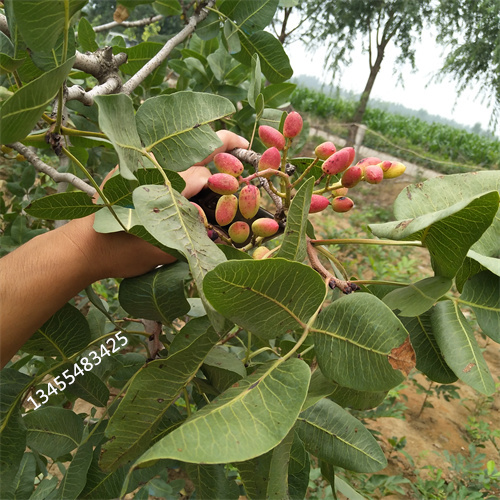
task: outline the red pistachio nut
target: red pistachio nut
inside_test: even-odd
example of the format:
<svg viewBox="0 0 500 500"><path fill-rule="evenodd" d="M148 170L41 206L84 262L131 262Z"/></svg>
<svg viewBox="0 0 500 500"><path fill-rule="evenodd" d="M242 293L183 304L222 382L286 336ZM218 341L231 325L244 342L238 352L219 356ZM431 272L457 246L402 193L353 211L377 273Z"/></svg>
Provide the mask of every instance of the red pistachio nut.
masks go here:
<svg viewBox="0 0 500 500"><path fill-rule="evenodd" d="M400 176L404 173L406 169L405 165L399 162L392 162L390 166L387 170L385 170L383 175L384 179L390 179L395 178Z"/></svg>
<svg viewBox="0 0 500 500"><path fill-rule="evenodd" d="M242 162L234 156L228 153L223 152L216 154L213 160L216 167L219 172L228 174L237 177L241 175L244 169Z"/></svg>
<svg viewBox="0 0 500 500"><path fill-rule="evenodd" d="M348 188L343 187L331 191L331 192L334 197L337 196L346 196L348 192Z"/></svg>
<svg viewBox="0 0 500 500"><path fill-rule="evenodd" d="M258 164L258 172L268 169L272 169L279 170L281 163L281 153L276 147L272 147L263 152ZM267 174L263 177L270 178L272 174Z"/></svg>
<svg viewBox="0 0 500 500"><path fill-rule="evenodd" d="M303 125L303 121L301 116L298 112L292 111L287 116L285 119L283 129L283 135L287 138L293 138L299 135L302 129Z"/></svg>
<svg viewBox="0 0 500 500"><path fill-rule="evenodd" d="M349 211L354 205L353 201L350 198L342 196L341 197L337 197L333 199L331 204L334 211L340 213Z"/></svg>
<svg viewBox="0 0 500 500"><path fill-rule="evenodd" d="M311 199L310 210L309 208L309 213L317 213L322 211L328 207L330 203L330 201L325 197L320 195L314 194L313 194Z"/></svg>
<svg viewBox="0 0 500 500"><path fill-rule="evenodd" d="M389 161L383 161L378 164L382 169L385 172L390 168L393 162Z"/></svg>
<svg viewBox="0 0 500 500"><path fill-rule="evenodd" d="M189 202L196 207L199 213L199 217L205 226L208 226L208 223L206 215L202 208L197 204L193 202Z"/></svg>
<svg viewBox="0 0 500 500"><path fill-rule="evenodd" d="M276 129L270 126L263 125L259 126L258 133L261 140L267 148L275 147L279 150L283 149L285 145L285 139L283 135Z"/></svg>
<svg viewBox="0 0 500 500"><path fill-rule="evenodd" d="M354 159L355 153L354 148L350 147L346 147L338 151L332 155L323 163L322 168L323 172L328 175L335 175L340 173L346 170L351 164Z"/></svg>
<svg viewBox="0 0 500 500"><path fill-rule="evenodd" d="M214 192L223 195L232 194L239 190L239 183L237 179L233 176L225 173L216 173L209 177L207 184L210 189Z"/></svg>
<svg viewBox="0 0 500 500"><path fill-rule="evenodd" d="M241 213L244 218L249 219L253 218L257 213L259 209L260 205L260 190L255 186L250 184L243 187L239 194L239 209Z"/></svg>
<svg viewBox="0 0 500 500"><path fill-rule="evenodd" d="M215 212L215 216L217 223L221 226L225 226L231 223L236 215L238 207L238 198L234 194L230 194L221 196L218 201Z"/></svg>
<svg viewBox="0 0 500 500"><path fill-rule="evenodd" d="M274 235L279 229L279 224L274 219L266 218L262 218L255 220L252 224L252 229L253 233L257 236L264 237L269 237Z"/></svg>
<svg viewBox="0 0 500 500"><path fill-rule="evenodd" d="M369 157L361 159L358 163L357 161L356 165L358 166L364 171L365 168L370 165L374 165L378 164L382 161L380 158L374 157Z"/></svg>
<svg viewBox="0 0 500 500"><path fill-rule="evenodd" d="M334 144L331 142L324 142L320 144L315 148L315 156L322 160L326 160L327 159L336 152L336 148Z"/></svg>
<svg viewBox="0 0 500 500"><path fill-rule="evenodd" d="M234 243L244 243L248 238L250 234L250 226L246 222L242 221L236 221L229 227L228 232L231 239Z"/></svg>
<svg viewBox="0 0 500 500"><path fill-rule="evenodd" d="M363 173L361 168L357 164L347 169L342 176L341 181L343 187L351 188L357 185L361 181Z"/></svg>
<svg viewBox="0 0 500 500"><path fill-rule="evenodd" d="M252 255L253 259L260 260L266 257L267 254L269 254L270 250L265 247L261 246L255 249Z"/></svg>
<svg viewBox="0 0 500 500"><path fill-rule="evenodd" d="M369 165L364 168L363 178L367 183L372 184L376 184L381 183L384 177L384 173L381 167L375 164L376 165Z"/></svg>

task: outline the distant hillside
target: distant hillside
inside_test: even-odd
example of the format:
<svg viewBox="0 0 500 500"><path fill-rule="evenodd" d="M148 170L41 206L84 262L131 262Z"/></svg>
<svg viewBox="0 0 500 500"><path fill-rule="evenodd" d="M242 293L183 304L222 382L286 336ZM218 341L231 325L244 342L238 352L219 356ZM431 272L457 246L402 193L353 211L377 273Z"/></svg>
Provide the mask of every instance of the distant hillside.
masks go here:
<svg viewBox="0 0 500 500"><path fill-rule="evenodd" d="M471 127L440 116L431 114L423 109L416 110L408 108L401 104L384 101L376 99L370 99L368 106L404 116L415 117L430 123L438 123L465 130L472 133L478 134L491 139L497 139L491 132L482 129L481 124L477 123ZM293 82L314 90L319 91L329 96L334 97L338 96L345 100L358 101L360 96L352 92L346 91L340 88L323 84L317 77L304 75L292 78Z"/></svg>

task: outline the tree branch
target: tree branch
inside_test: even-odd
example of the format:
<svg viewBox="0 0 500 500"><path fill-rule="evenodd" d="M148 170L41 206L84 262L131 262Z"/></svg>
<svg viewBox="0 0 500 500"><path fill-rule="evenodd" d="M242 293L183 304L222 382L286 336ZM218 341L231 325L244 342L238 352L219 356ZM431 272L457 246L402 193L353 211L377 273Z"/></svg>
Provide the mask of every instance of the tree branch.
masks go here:
<svg viewBox="0 0 500 500"><path fill-rule="evenodd" d="M111 47L105 47L90 54L83 54L77 51L75 62L73 67L78 70L83 71L93 76L99 81L99 85L97 85L88 91L77 85L68 88L67 100L77 100L90 107L93 104L95 96L113 94L120 90L122 86L122 82L118 68L127 61L127 54L121 53L113 56Z"/></svg>
<svg viewBox="0 0 500 500"><path fill-rule="evenodd" d="M210 8L214 6L216 0L208 0L205 7L201 9L199 13L194 15L189 19L188 23L182 30L169 40L165 44L163 48L147 63L123 85L122 92L127 95L131 94L142 82L145 78L161 65L175 47L181 43L190 35L194 32L196 25L207 17L209 11L206 7Z"/></svg>
<svg viewBox="0 0 500 500"><path fill-rule="evenodd" d="M99 32L108 30L118 26L129 27L136 27L145 26L161 20L165 16L161 15L157 15L135 21L126 21L119 23L114 21L109 23L97 26L93 28L94 32Z"/></svg>
<svg viewBox="0 0 500 500"><path fill-rule="evenodd" d="M11 148L17 151L21 154L34 166L37 171L45 174L52 178L56 182L67 182L86 193L91 197L95 195L96 191L93 187L88 185L84 181L73 174L69 173L62 173L45 163L33 152L29 148L18 142L7 145Z"/></svg>

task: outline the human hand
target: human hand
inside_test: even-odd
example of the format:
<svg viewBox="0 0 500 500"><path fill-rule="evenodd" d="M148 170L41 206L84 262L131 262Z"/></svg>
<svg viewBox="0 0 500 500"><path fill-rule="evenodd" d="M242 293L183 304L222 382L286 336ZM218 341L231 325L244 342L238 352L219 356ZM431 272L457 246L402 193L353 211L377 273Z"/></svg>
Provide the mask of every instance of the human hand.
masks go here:
<svg viewBox="0 0 500 500"><path fill-rule="evenodd" d="M176 259L154 246L135 236L124 232L118 232L106 234L97 232L93 229L94 215L78 219L76 219L59 228L71 242L78 247L85 258L85 262L91 282L108 277L122 278L137 276L145 273L160 265L171 263ZM208 164L217 153L228 151L235 148L248 148L248 141L242 137L228 131L222 130L217 133L223 144L204 160L198 164L180 173L187 185L181 193L187 198L194 196L206 185L210 172L204 165Z"/></svg>

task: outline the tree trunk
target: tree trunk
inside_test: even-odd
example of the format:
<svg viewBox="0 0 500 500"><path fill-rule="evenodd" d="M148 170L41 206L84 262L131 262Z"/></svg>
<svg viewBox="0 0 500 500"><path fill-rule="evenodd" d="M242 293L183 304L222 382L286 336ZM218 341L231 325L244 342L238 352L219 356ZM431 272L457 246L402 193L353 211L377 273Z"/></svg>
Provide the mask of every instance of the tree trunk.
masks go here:
<svg viewBox="0 0 500 500"><path fill-rule="evenodd" d="M370 74L358 104L358 106L352 118L353 125L350 127L348 140L346 146L354 146L356 134L358 128L357 124L361 123L366 109L367 105L377 74L379 73L384 55L386 44L377 46L377 57L374 64L371 67Z"/></svg>

